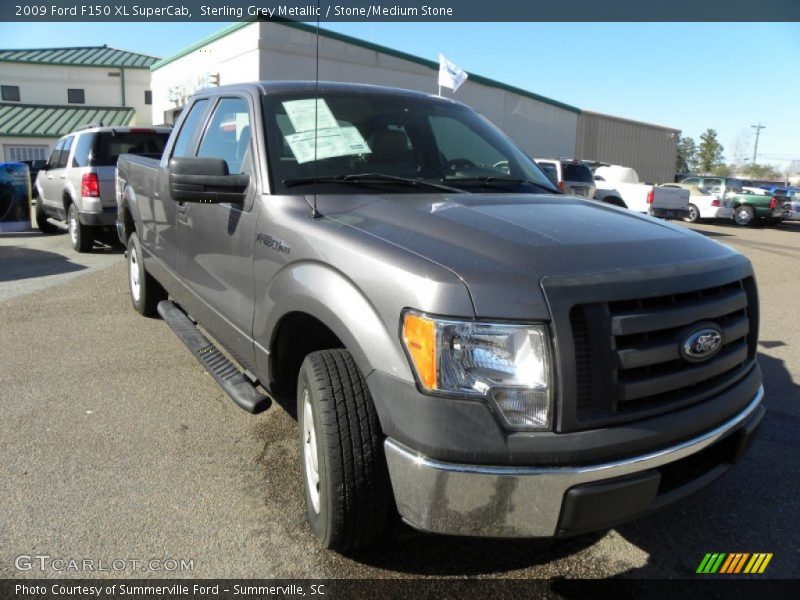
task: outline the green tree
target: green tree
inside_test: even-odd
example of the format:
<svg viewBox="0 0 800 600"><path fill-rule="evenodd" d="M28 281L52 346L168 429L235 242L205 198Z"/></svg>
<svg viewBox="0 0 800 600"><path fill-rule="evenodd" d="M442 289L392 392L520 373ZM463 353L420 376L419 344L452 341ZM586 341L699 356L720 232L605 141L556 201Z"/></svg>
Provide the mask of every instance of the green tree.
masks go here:
<svg viewBox="0 0 800 600"><path fill-rule="evenodd" d="M724 149L717 139L717 132L713 129L708 128L700 137L700 143L698 151L698 166L700 171L704 173L709 173L717 166L722 163Z"/></svg>
<svg viewBox="0 0 800 600"><path fill-rule="evenodd" d="M755 179L781 181L785 178L782 173L772 165L764 164L760 164L749 164L743 169L743 173L750 178Z"/></svg>
<svg viewBox="0 0 800 600"><path fill-rule="evenodd" d="M733 175L735 170L734 165L728 165L721 163L711 169L710 174L722 177L729 177Z"/></svg>
<svg viewBox="0 0 800 600"><path fill-rule="evenodd" d="M679 136L677 144L677 149L676 172L681 173L691 172L695 170L697 166L697 147L695 141L690 137Z"/></svg>

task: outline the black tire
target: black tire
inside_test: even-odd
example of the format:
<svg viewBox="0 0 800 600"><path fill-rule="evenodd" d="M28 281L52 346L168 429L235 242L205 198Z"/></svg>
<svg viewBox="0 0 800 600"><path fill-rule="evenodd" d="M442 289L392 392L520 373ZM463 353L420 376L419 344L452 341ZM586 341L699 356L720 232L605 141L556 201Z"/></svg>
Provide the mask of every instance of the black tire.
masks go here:
<svg viewBox="0 0 800 600"><path fill-rule="evenodd" d="M740 205L734 209L734 222L740 226L748 226L754 224L755 216L753 208L745 205Z"/></svg>
<svg viewBox="0 0 800 600"><path fill-rule="evenodd" d="M367 385L350 353L344 349L316 351L305 358L299 373L297 391L298 420L301 446L301 460L308 519L311 530L324 547L339 551L345 551L366 546L381 538L392 503L391 489L383 446L383 435ZM313 486L313 465L306 464L314 455L317 462L317 485ZM309 402L313 427L310 433L307 429L306 397ZM312 486L317 489L317 504L315 508ZM316 455L311 442L312 437L316 442Z"/></svg>
<svg viewBox="0 0 800 600"><path fill-rule="evenodd" d="M74 203L70 203L67 216L67 221L70 239L71 244L74 250L80 253L85 253L91 251L94 242L95 232L93 227L84 225L80 223L76 206Z"/></svg>
<svg viewBox="0 0 800 600"><path fill-rule="evenodd" d="M129 290L133 307L139 314L148 317L153 317L157 315L157 306L160 301L167 299L167 293L158 281L153 278L146 270L143 264L141 246L135 232L130 235L128 240L127 251L128 278Z"/></svg>
<svg viewBox="0 0 800 600"><path fill-rule="evenodd" d="M35 219L37 227L43 234L53 234L59 231L58 227L47 220L48 219L47 215L44 211L41 198L37 198L35 208Z"/></svg>
<svg viewBox="0 0 800 600"><path fill-rule="evenodd" d="M699 210L696 205L689 204L688 211L689 211L688 216L684 218L684 221L694 223L700 222L700 215Z"/></svg>

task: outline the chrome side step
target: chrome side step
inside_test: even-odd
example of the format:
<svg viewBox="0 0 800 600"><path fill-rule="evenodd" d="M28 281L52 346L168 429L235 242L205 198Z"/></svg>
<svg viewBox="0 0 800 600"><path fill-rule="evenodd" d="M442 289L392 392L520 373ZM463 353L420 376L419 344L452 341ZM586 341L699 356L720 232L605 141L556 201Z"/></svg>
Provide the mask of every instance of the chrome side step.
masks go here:
<svg viewBox="0 0 800 600"><path fill-rule="evenodd" d="M253 414L257 414L266 410L271 404L270 398L257 390L255 385L209 340L200 331L184 312L170 300L164 300L159 303L157 307L159 314L197 359L212 376L229 397L241 408Z"/></svg>

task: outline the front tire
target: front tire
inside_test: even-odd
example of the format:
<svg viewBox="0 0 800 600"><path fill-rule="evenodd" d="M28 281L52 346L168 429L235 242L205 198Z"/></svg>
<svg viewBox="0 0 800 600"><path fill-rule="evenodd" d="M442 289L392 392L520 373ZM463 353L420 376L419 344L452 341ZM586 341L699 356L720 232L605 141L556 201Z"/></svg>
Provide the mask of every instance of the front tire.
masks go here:
<svg viewBox="0 0 800 600"><path fill-rule="evenodd" d="M752 207L743 205L741 205L735 209L734 216L734 220L737 225L742 226L748 226L752 224L754 220L754 211Z"/></svg>
<svg viewBox="0 0 800 600"><path fill-rule="evenodd" d="M76 205L71 203L68 210L68 227L71 244L74 250L80 253L84 253L88 252L92 249L94 240L94 231L92 227L81 224L79 220Z"/></svg>
<svg viewBox="0 0 800 600"><path fill-rule="evenodd" d="M373 403L365 381L349 352L337 349L314 352L305 358L299 373L297 391L297 410L308 521L312 531L322 545L329 549L344 551L367 546L382 536L391 504L391 490L383 447L383 437Z"/></svg>
<svg viewBox="0 0 800 600"><path fill-rule="evenodd" d="M127 246L129 290L133 307L142 316L152 317L157 315L157 306L160 301L167 299L167 294L163 287L146 271L142 258L142 252L138 236L135 232L130 235Z"/></svg>
<svg viewBox="0 0 800 600"><path fill-rule="evenodd" d="M42 233L47 235L56 233L58 231L58 227L52 223L48 221L48 217L44 210L44 209L41 197L37 197L35 208L35 219L37 227Z"/></svg>
<svg viewBox="0 0 800 600"><path fill-rule="evenodd" d="M697 206L689 203L688 212L688 216L684 218L684 221L693 223L697 223L700 219L700 215L699 210Z"/></svg>

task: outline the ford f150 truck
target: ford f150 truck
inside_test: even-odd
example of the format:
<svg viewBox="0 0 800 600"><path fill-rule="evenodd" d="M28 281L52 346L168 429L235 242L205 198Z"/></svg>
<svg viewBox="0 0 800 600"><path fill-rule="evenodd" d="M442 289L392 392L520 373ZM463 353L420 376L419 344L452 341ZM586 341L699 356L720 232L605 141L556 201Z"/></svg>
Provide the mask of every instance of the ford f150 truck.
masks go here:
<svg viewBox="0 0 800 600"><path fill-rule="evenodd" d="M459 102L415 92L362 85L268 82L201 90L182 111L160 160L130 155L120 157L117 182L118 232L127 249L132 306L143 315L160 314L236 404L256 414L276 399L289 398L296 411L308 522L323 546L340 550L364 546L378 538L395 509L409 525L429 532L492 537L553 537L605 529L668 504L710 483L744 455L764 414L762 377L756 360L759 304L751 263L734 250L681 227L610 205L563 195L519 148L490 122Z"/></svg>

